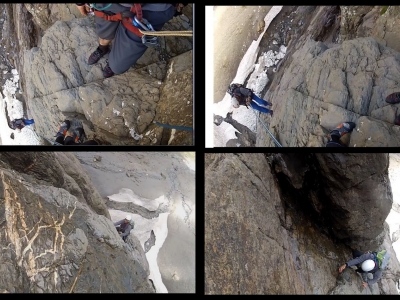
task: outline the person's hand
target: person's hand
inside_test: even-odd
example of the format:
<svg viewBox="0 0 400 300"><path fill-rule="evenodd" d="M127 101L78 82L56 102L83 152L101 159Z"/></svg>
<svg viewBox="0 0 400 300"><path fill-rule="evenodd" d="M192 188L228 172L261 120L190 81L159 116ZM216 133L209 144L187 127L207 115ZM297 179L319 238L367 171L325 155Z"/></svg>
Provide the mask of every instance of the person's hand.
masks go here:
<svg viewBox="0 0 400 300"><path fill-rule="evenodd" d="M246 100L246 105L249 105L251 103L252 99L251 97L247 97Z"/></svg>
<svg viewBox="0 0 400 300"><path fill-rule="evenodd" d="M339 272L340 273L342 273L345 268L346 268L346 264L345 264L341 266L340 265Z"/></svg>
<svg viewBox="0 0 400 300"><path fill-rule="evenodd" d="M365 289L368 285L368 283L364 282L362 284Z"/></svg>
<svg viewBox="0 0 400 300"><path fill-rule="evenodd" d="M87 16L89 11L91 10L85 5L82 6L77 6L78 9L83 16Z"/></svg>

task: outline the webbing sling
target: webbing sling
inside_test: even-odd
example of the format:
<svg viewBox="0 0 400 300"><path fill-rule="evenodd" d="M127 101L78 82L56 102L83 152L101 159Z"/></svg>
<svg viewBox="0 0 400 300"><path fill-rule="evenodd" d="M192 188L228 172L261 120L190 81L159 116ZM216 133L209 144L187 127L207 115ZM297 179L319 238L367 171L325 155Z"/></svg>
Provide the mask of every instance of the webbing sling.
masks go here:
<svg viewBox="0 0 400 300"><path fill-rule="evenodd" d="M128 30L132 32L136 35L140 37L144 36L143 35L139 30L138 28L133 25L133 18L130 16L136 15L136 18L140 21L142 21L143 14L142 13L141 5L138 3L134 3L129 12L122 12L111 16L104 13L104 12L94 9L94 14L98 17L102 18L107 21L113 21L111 22L121 21L121 22Z"/></svg>

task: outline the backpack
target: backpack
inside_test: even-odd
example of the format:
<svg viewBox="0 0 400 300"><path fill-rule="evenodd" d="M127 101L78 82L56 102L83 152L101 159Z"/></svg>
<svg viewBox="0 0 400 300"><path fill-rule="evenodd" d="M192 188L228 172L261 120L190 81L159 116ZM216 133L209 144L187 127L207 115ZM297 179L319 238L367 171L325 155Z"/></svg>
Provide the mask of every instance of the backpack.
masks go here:
<svg viewBox="0 0 400 300"><path fill-rule="evenodd" d="M386 269L388 263L390 259L390 255L386 250L382 250L378 252L376 252L374 253L375 259L379 267L379 269L383 270Z"/></svg>
<svg viewBox="0 0 400 300"><path fill-rule="evenodd" d="M233 83L231 84L230 85L227 90L227 93L233 97L236 95L234 95L235 93L233 92L236 88L244 86L242 84L234 83Z"/></svg>
<svg viewBox="0 0 400 300"><path fill-rule="evenodd" d="M24 126L23 119L16 119L12 121L11 124L11 128L15 130L16 129L22 129Z"/></svg>
<svg viewBox="0 0 400 300"><path fill-rule="evenodd" d="M134 228L134 224L133 220L130 220L130 225L132 226L131 230L135 229Z"/></svg>
<svg viewBox="0 0 400 300"><path fill-rule="evenodd" d="M235 89L238 88L242 87L244 85L236 83L232 83L228 88L227 92L231 97L236 98L239 103L239 105L246 105L245 100L242 94L234 92Z"/></svg>

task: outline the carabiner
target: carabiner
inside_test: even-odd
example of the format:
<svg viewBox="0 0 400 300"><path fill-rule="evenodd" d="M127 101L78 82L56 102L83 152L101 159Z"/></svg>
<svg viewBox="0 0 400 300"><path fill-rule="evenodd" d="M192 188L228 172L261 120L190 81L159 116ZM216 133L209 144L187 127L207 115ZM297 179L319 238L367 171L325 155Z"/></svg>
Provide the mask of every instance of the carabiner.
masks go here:
<svg viewBox="0 0 400 300"><path fill-rule="evenodd" d="M137 19L136 16L133 19L133 25L134 25L138 28L144 29L146 31L154 31L154 30L151 24L144 18L142 18L142 22Z"/></svg>

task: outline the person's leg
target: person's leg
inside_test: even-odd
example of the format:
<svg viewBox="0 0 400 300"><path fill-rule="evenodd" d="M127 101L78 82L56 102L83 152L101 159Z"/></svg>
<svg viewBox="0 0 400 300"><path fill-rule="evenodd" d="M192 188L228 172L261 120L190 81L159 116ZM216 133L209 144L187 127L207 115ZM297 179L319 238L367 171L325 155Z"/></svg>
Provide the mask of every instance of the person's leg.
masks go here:
<svg viewBox="0 0 400 300"><path fill-rule="evenodd" d="M64 145L80 145L79 143L75 143L74 138L71 136L67 136L64 141Z"/></svg>
<svg viewBox="0 0 400 300"><path fill-rule="evenodd" d="M265 100L258 97L257 95L253 94L253 95L252 99L256 101L259 105L265 105L263 106L271 105L271 103Z"/></svg>
<svg viewBox="0 0 400 300"><path fill-rule="evenodd" d="M253 109L257 110L264 113L270 113L270 110L264 107L259 106L253 102L251 102L250 105Z"/></svg>
<svg viewBox="0 0 400 300"><path fill-rule="evenodd" d="M109 44L114 39L115 33L118 27L120 22L107 21L100 17L95 16L96 32L99 38L99 45L95 51L91 54L88 60L88 64L91 65L98 62L100 59L102 57L110 51ZM120 12L125 10L129 10L129 8L125 8L118 4L112 4L107 10L103 11L107 14L112 15ZM101 8L106 4L101 4L97 3L95 7Z"/></svg>
<svg viewBox="0 0 400 300"><path fill-rule="evenodd" d="M59 134L61 135L58 135L55 141L56 143L61 144L63 145L64 143L64 137L66 136Z"/></svg>
<svg viewBox="0 0 400 300"><path fill-rule="evenodd" d="M131 67L135 65L137 61L144 53L147 49L147 46L143 44L141 38L136 35L127 29L121 24L118 28L115 36L113 46L109 54L109 66L114 74L121 74L127 71ZM149 11L143 10L143 16L153 27L157 31L161 30L165 23L172 19L175 13L175 8L172 6L165 11Z"/></svg>
<svg viewBox="0 0 400 300"><path fill-rule="evenodd" d="M29 125L34 124L34 119L25 119L24 121L25 125Z"/></svg>

